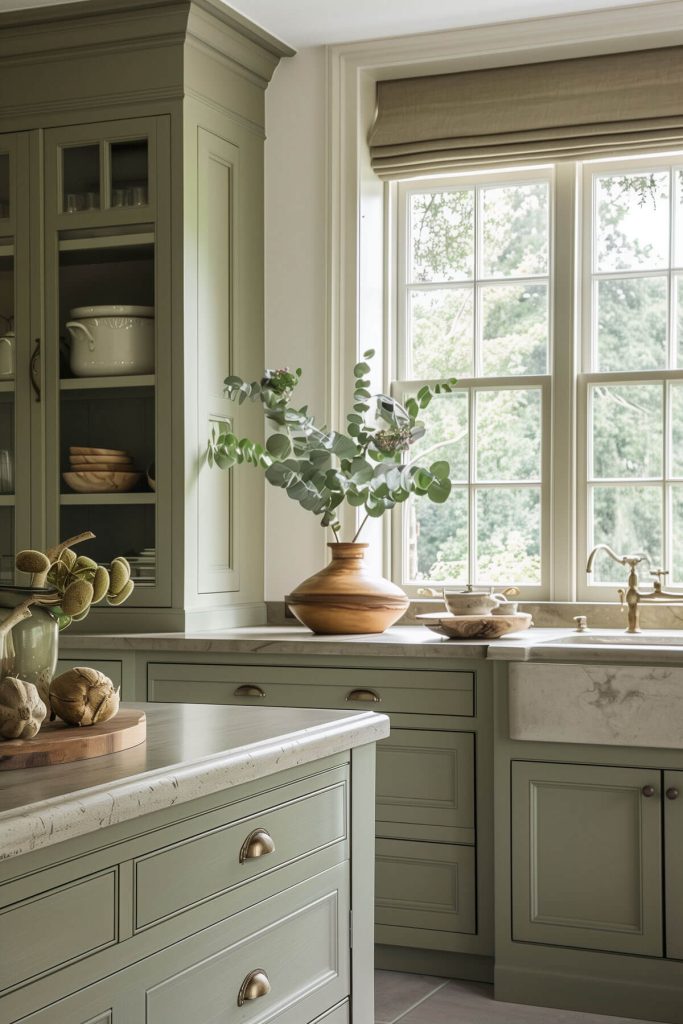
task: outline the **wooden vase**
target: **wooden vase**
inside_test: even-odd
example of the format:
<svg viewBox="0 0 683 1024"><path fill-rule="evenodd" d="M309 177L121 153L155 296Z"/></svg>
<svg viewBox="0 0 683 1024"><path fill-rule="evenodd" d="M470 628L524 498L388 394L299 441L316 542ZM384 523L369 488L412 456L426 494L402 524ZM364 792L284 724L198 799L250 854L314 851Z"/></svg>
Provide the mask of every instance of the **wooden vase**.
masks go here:
<svg viewBox="0 0 683 1024"><path fill-rule="evenodd" d="M332 559L329 565L300 584L286 600L297 620L317 634L366 634L381 633L397 621L409 607L409 600L403 591L393 583L372 573L365 564L364 557L368 545L360 543L329 543Z"/></svg>

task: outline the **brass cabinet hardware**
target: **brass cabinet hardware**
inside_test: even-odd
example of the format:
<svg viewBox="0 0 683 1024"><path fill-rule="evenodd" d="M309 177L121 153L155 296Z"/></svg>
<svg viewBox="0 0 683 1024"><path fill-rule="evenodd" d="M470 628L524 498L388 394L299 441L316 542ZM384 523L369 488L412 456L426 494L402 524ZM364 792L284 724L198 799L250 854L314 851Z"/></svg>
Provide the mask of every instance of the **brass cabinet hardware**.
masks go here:
<svg viewBox="0 0 683 1024"><path fill-rule="evenodd" d="M241 848L238 862L243 863L250 859L256 859L262 856L275 852L275 845L271 835L264 828L257 828L250 833L244 841Z"/></svg>
<svg viewBox="0 0 683 1024"><path fill-rule="evenodd" d="M676 800L679 795L679 791L676 787L671 787L666 790L666 797L670 800Z"/></svg>
<svg viewBox="0 0 683 1024"><path fill-rule="evenodd" d="M350 691L345 700L347 701L381 702L381 698L375 691L368 689L357 689Z"/></svg>
<svg viewBox="0 0 683 1024"><path fill-rule="evenodd" d="M268 994L271 990L271 986L265 970L261 968L257 968L249 973L245 978L240 988L236 1005L241 1006L247 1001L255 1000Z"/></svg>
<svg viewBox="0 0 683 1024"><path fill-rule="evenodd" d="M35 401L40 403L41 399L40 372L39 364L40 354L40 338L36 338L34 344L34 350L30 360L29 368L30 382L35 395Z"/></svg>
<svg viewBox="0 0 683 1024"><path fill-rule="evenodd" d="M264 690L258 686L254 685L239 685L234 692L234 696L241 697L247 697L264 698L266 695Z"/></svg>
<svg viewBox="0 0 683 1024"><path fill-rule="evenodd" d="M655 794L655 788L651 785L645 785L641 791L643 796L648 798L651 797Z"/></svg>

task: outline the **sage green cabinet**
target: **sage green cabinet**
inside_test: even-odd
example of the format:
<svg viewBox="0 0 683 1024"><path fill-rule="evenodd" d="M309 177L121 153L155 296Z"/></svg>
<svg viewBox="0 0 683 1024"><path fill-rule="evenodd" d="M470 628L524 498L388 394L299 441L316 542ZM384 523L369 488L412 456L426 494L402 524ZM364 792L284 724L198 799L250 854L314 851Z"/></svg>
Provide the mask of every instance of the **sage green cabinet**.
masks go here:
<svg viewBox="0 0 683 1024"><path fill-rule="evenodd" d="M659 957L663 955L662 858L662 809L660 772L649 769L520 761L512 763L512 814L513 940Z"/></svg>
<svg viewBox="0 0 683 1024"><path fill-rule="evenodd" d="M489 824L490 774L490 696L486 668L456 663L431 667L397 661L391 667L344 658L323 660L282 658L279 664L255 664L252 657L222 665L209 656L202 663L195 655L164 661L151 651L146 664L146 696L149 701L337 708L362 707L387 713L391 719L392 734L377 745L375 836L377 843L375 941L382 950L381 966L410 970L411 963L392 959L392 951L421 950L414 966L438 973L453 970L455 976L467 976L466 955L452 968L444 955L453 953L491 955L489 928L492 914L491 857ZM431 951L439 954L428 962Z"/></svg>
<svg viewBox="0 0 683 1024"><path fill-rule="evenodd" d="M665 872L666 886L665 890L666 920L666 951L669 958L683 960L683 771L664 771L663 776L665 831Z"/></svg>
<svg viewBox="0 0 683 1024"><path fill-rule="evenodd" d="M11 451L16 487L0 487L0 581L12 574L11 554L19 547L44 547L89 528L97 535L87 552L103 563L116 554L132 555L138 586L125 608L97 607L79 629L133 632L255 624L263 620L263 478L245 473L236 489L232 474L212 472L203 458L211 430L229 420L241 434L258 437L263 425L258 410L225 403L222 380L232 373L258 379L263 369L263 154L266 88L280 57L293 52L219 2L183 0L171 6L161 0L105 0L87 13L56 6L36 12L4 12L0 17L4 59L0 68L0 337L13 321L17 336L15 380L0 379L0 450ZM67 325L73 309L91 306L145 306L154 310L155 355L153 371L89 377L71 371ZM83 495L64 481L72 446L127 451L140 475L130 489Z"/></svg>

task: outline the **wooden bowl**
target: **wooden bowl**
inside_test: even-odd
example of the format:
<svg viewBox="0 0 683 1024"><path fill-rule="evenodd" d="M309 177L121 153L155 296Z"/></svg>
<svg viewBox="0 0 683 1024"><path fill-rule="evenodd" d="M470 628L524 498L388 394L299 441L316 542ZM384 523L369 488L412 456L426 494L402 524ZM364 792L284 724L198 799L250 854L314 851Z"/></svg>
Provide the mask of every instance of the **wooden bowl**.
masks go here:
<svg viewBox="0 0 683 1024"><path fill-rule="evenodd" d="M132 463L132 459L130 455L104 455L88 454L84 455L70 454L69 459L72 465L93 464L102 463L110 464L114 463L118 464L127 465Z"/></svg>
<svg viewBox="0 0 683 1024"><path fill-rule="evenodd" d="M416 616L417 620L423 622L429 629L438 634L449 638L470 639L496 639L508 633L527 630L532 624L532 616L527 613L489 615L453 616L446 612L435 612Z"/></svg>
<svg viewBox="0 0 683 1024"><path fill-rule="evenodd" d="M142 476L140 472L93 471L79 472L66 472L62 474L64 480L71 489L79 493L102 493L125 492L131 491L137 484Z"/></svg>
<svg viewBox="0 0 683 1024"><path fill-rule="evenodd" d="M111 471L112 472L135 472L132 462L120 463L90 463L87 462L83 463L72 463L71 470L78 473Z"/></svg>
<svg viewBox="0 0 683 1024"><path fill-rule="evenodd" d="M83 446L70 446L69 451L71 455L92 455L121 456L128 457L129 453L123 450Z"/></svg>

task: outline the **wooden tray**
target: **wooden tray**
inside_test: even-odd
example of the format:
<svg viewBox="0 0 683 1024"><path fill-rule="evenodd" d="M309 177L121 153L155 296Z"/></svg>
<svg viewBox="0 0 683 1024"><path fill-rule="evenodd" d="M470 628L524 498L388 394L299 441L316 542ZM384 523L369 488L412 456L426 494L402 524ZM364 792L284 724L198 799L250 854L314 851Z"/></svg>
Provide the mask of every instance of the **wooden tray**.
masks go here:
<svg viewBox="0 0 683 1024"><path fill-rule="evenodd" d="M100 725L81 727L70 727L59 721L45 723L35 738L28 740L12 740L0 741L0 771L60 764L99 756L124 750L144 742L146 738L146 717L143 711L122 708L115 717Z"/></svg>
<svg viewBox="0 0 683 1024"><path fill-rule="evenodd" d="M487 615L454 616L447 612L435 612L415 616L420 621L435 633L449 638L470 639L496 639L510 632L527 630L532 624L532 616L526 613Z"/></svg>

